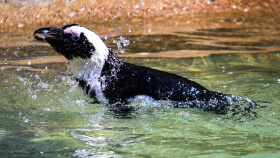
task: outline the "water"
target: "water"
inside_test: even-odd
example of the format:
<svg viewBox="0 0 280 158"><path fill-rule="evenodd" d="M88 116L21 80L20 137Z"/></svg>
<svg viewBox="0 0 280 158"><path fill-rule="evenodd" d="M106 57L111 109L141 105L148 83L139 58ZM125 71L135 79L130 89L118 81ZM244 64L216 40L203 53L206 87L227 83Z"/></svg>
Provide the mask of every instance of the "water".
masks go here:
<svg viewBox="0 0 280 158"><path fill-rule="evenodd" d="M167 102L137 102L130 106L138 107L136 111L124 116L118 115L105 105L91 104L91 99L85 96L67 70L68 64L63 57L57 54L46 44L37 42L32 39L32 32L36 29L9 31L1 33L0 56L0 157L241 157L280 157L280 107L280 74L279 27L240 27L235 28L219 27L220 28L198 29L191 31L187 28L175 29L171 32L158 32L154 34L118 34L104 41L116 51L120 50L113 41L119 40L121 35L123 40L130 40L129 45L124 46L123 42L119 42L125 54L119 53L121 57L129 62L175 73L193 80L212 90L236 95L249 98L267 107L255 109L258 114L256 121L222 115L218 115L196 109L181 109L171 108ZM102 37L107 36L103 31Z"/></svg>

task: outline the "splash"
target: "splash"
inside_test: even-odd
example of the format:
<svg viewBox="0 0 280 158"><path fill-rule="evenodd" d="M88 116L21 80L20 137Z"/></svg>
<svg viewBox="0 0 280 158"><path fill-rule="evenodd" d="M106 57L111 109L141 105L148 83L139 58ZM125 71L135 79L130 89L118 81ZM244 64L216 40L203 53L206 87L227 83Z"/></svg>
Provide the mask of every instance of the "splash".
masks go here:
<svg viewBox="0 0 280 158"><path fill-rule="evenodd" d="M113 43L116 44L117 44L118 50L120 53L124 54L125 52L125 48L123 47L128 47L130 45L130 41L125 39L125 37L124 36L120 36L119 35L118 40L114 40Z"/></svg>

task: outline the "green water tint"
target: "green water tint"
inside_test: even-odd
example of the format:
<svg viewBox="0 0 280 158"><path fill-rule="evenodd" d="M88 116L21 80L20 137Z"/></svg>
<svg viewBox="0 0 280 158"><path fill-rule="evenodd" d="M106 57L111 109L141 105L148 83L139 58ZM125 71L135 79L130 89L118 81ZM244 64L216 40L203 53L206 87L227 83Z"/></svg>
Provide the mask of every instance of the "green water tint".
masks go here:
<svg viewBox="0 0 280 158"><path fill-rule="evenodd" d="M280 51L275 50L273 45L263 45L256 47L264 52L251 54L246 45L237 43L232 45L222 44L230 49L235 49L236 45L243 47L237 50L244 53L238 54L218 54L202 57L179 58L135 57L123 58L128 62L178 74L186 77L197 82L211 90L246 97L258 102L267 107L255 109L258 115L255 121L251 121L246 118L241 118L244 123L240 123L240 116L234 117L230 115L217 115L197 109L182 109L171 108L168 102L139 102L132 104L136 110L125 117L119 116L106 105L91 104L91 99L85 96L67 70L68 64L64 62L44 62L41 57L60 57L47 46L28 46L0 48L1 60L0 65L0 157L69 157L73 156L82 157L212 157L280 157L280 115L279 101L280 87ZM202 41L210 41L211 44L220 42L216 37L206 36L200 37L196 35L191 37L185 33L175 33L171 35L149 35L127 36L131 39L140 38L134 43L139 45L135 48L131 45L130 53L145 52L154 52L178 50L192 50L187 48L186 43L193 42L206 48L205 44L198 44ZM248 32L243 29L223 29L197 30L204 32L221 33L238 31L240 34ZM166 45L162 42L167 39L177 40L180 46L176 47L176 42ZM141 50L141 43L149 43L149 50L145 47ZM32 60L31 65L21 61ZM251 44L249 48L257 48ZM274 38L267 41L275 41ZM154 41L160 41L158 45ZM33 63L39 60L39 64ZM234 38L233 36L223 38Z"/></svg>

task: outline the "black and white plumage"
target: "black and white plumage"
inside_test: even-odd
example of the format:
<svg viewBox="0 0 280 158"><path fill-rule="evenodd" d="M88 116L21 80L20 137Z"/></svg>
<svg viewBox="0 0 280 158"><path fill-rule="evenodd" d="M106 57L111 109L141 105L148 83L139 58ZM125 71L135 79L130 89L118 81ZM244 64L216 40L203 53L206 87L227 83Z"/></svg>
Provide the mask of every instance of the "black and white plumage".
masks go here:
<svg viewBox="0 0 280 158"><path fill-rule="evenodd" d="M99 102L113 104L118 103L125 104L140 99L166 100L176 102L176 106L181 107L199 108L217 113L226 113L230 106L244 102L248 104L248 109L252 109L255 105L255 103L249 99L244 99L240 97L211 91L197 83L186 78L173 74L142 66L139 66L125 62L120 58L109 48L105 44L94 32L86 28L76 24L72 24L61 28L53 27L48 27L39 29L34 32L34 38L40 41L46 41L59 53L65 56L69 62L71 71L81 87L85 90L87 94L94 98Z"/></svg>

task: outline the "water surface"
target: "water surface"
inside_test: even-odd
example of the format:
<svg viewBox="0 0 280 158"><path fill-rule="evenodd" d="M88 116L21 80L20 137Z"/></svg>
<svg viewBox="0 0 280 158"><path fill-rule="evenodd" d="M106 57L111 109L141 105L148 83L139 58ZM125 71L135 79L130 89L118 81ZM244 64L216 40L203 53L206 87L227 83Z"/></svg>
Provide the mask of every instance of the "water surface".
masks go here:
<svg viewBox="0 0 280 158"><path fill-rule="evenodd" d="M85 96L67 70L69 65L62 56L55 53L47 44L34 41L32 36L33 28L23 32L4 32L0 34L0 96L0 157L187 157L280 157L280 107L280 57L279 44L280 36L278 32L279 28L271 27L241 27L233 28L221 27L219 28L205 28L192 31L185 29L153 34L119 34L113 37L106 38L105 42L117 52L124 60L138 65L142 65L184 76L201 84L209 89L221 92L249 98L267 107L256 109L258 116L254 122L246 118L234 117L227 115L218 115L196 109L181 109L171 108L168 102L139 102L132 104L137 110L123 117L115 113L106 105L91 104L91 99ZM126 40L130 41L128 46Z"/></svg>

